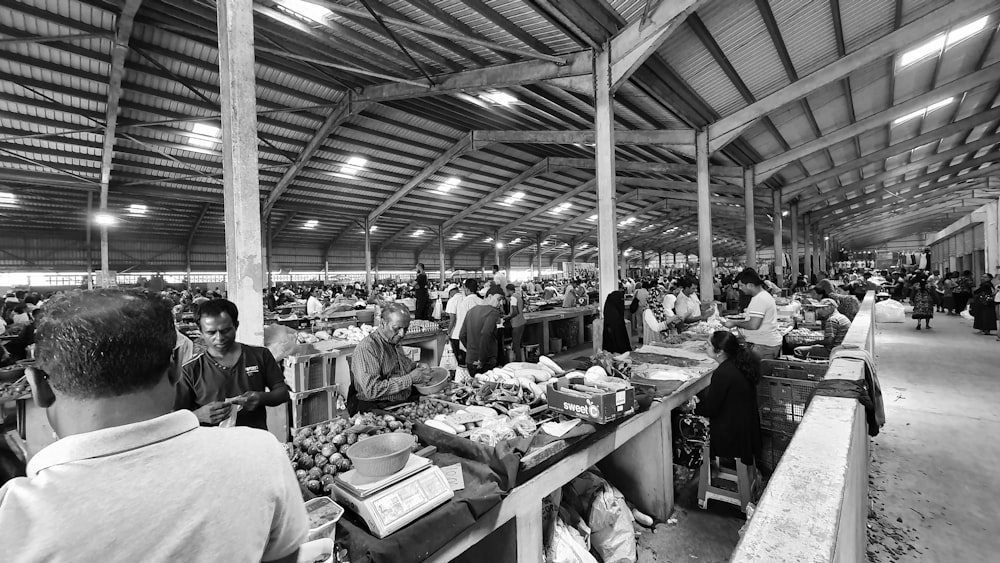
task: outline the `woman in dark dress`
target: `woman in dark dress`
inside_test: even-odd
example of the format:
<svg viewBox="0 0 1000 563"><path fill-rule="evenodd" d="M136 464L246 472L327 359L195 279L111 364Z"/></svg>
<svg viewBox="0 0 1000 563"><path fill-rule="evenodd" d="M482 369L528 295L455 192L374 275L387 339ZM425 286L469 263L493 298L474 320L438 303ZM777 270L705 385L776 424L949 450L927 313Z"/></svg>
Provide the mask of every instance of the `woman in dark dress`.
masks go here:
<svg viewBox="0 0 1000 563"><path fill-rule="evenodd" d="M709 418L711 455L729 458L738 458L746 465L754 466L755 460L759 459L762 447L756 390L756 386L760 378L760 361L742 346L734 335L727 331L716 331L709 340L708 355L720 363L712 375L712 381L705 394L695 408L695 414Z"/></svg>
<svg viewBox="0 0 1000 563"><path fill-rule="evenodd" d="M627 352L632 350L630 339L624 320L625 311L624 294L621 290L610 293L607 297L604 308L603 321L603 350L617 354Z"/></svg>
<svg viewBox="0 0 1000 563"><path fill-rule="evenodd" d="M973 299L971 310L975 318L973 328L977 330L979 334L986 335L990 335L992 331L996 329L997 325L996 307L994 305L994 287L992 283L993 276L987 272L983 277L983 281L973 294Z"/></svg>

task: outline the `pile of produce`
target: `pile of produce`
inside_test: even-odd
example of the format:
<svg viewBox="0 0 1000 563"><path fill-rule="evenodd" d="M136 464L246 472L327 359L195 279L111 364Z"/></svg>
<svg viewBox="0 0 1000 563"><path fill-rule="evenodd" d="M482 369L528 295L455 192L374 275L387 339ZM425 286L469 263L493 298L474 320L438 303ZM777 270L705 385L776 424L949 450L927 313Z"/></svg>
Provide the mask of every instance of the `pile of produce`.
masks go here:
<svg viewBox="0 0 1000 563"><path fill-rule="evenodd" d="M358 343L376 329L373 325L364 324L359 327L354 326L338 329L333 332L332 337L336 339L346 340L354 343Z"/></svg>
<svg viewBox="0 0 1000 563"><path fill-rule="evenodd" d="M798 328L788 332L786 336L790 344L804 345L809 343L820 342L824 341L824 333L821 331L815 331L805 328Z"/></svg>
<svg viewBox="0 0 1000 563"><path fill-rule="evenodd" d="M17 399L30 394L30 388L26 378L23 377L13 382L0 382L0 401L7 400Z"/></svg>
<svg viewBox="0 0 1000 563"><path fill-rule="evenodd" d="M677 335L669 335L661 337L659 344L669 346L677 346L692 339L691 335L686 333L682 333Z"/></svg>
<svg viewBox="0 0 1000 563"><path fill-rule="evenodd" d="M724 330L728 330L723 325L720 319L716 317L713 317L706 321L699 322L687 328L686 331L695 334L710 335L717 331Z"/></svg>
<svg viewBox="0 0 1000 563"><path fill-rule="evenodd" d="M446 400L463 405L489 407L501 413L506 413L512 406L542 404L545 400L545 383L551 378L564 372L555 362L546 357L541 357L539 363L515 362L488 371L457 385L453 385L446 396Z"/></svg>
<svg viewBox="0 0 1000 563"><path fill-rule="evenodd" d="M519 436L531 436L535 431L538 424L531 418L528 406L518 405L504 411L508 414L500 414L496 409L480 406L470 406L463 408L440 401L422 400L393 410L400 419L420 422L430 427L449 434L465 437L472 441L493 447L503 440L512 439Z"/></svg>
<svg viewBox="0 0 1000 563"><path fill-rule="evenodd" d="M631 375L632 360L627 353L622 355L616 356L606 351L602 350L590 358L593 365L602 368L607 375L623 379L628 379Z"/></svg>
<svg viewBox="0 0 1000 563"><path fill-rule="evenodd" d="M378 415L371 413L360 413L350 418L338 417L329 422L298 430L291 442L286 444L286 451L301 486L315 494L329 494L332 490L332 484L336 474L352 469L352 464L345 454L349 446L373 436L390 432L412 433L413 424L409 421L399 420L394 415ZM418 449L415 436L413 451Z"/></svg>

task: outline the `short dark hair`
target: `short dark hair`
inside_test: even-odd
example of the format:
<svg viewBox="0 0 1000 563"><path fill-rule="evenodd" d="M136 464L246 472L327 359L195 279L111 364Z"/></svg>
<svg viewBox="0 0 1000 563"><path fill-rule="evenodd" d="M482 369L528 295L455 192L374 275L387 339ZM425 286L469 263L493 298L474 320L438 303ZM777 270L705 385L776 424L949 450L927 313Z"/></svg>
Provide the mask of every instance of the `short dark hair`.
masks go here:
<svg viewBox="0 0 1000 563"><path fill-rule="evenodd" d="M422 263L418 263L417 266L422 269L425 269L425 265Z"/></svg>
<svg viewBox="0 0 1000 563"><path fill-rule="evenodd" d="M694 279L690 277L683 277L677 281L676 285L680 288L684 289L695 285Z"/></svg>
<svg viewBox="0 0 1000 563"><path fill-rule="evenodd" d="M234 303L226 299L213 299L199 305L194 312L195 322L200 327L200 320L204 317L219 317L224 313L228 314L233 322L234 326L238 324L238 308Z"/></svg>
<svg viewBox="0 0 1000 563"><path fill-rule="evenodd" d="M464 283L465 287L471 292L476 293L479 289L478 282L472 278L467 278Z"/></svg>
<svg viewBox="0 0 1000 563"><path fill-rule="evenodd" d="M169 366L176 341L176 331L170 304L162 298L117 290L102 289L98 290L77 290L52 299L47 305L46 314L38 325L35 336L40 368L46 371L51 387L74 398L96 398L120 396L151 388L158 384Z"/></svg>
<svg viewBox="0 0 1000 563"><path fill-rule="evenodd" d="M764 285L763 281L755 270L751 268L744 268L736 277L736 281L739 283L745 283L760 286Z"/></svg>
<svg viewBox="0 0 1000 563"><path fill-rule="evenodd" d="M506 289L511 291L515 291L516 287L514 284L510 283L509 282L506 286Z"/></svg>

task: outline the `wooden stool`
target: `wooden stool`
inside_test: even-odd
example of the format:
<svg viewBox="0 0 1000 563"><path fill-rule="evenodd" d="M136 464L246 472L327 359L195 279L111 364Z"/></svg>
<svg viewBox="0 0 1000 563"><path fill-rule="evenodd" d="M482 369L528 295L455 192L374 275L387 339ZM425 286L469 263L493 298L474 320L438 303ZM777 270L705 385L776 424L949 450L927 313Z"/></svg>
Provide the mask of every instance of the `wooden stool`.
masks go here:
<svg viewBox="0 0 1000 563"><path fill-rule="evenodd" d="M710 445L707 441L703 447L703 460L700 473L698 495L698 504L700 508L706 509L710 499L714 499L740 507L741 511L745 512L750 501L756 473L753 467L743 464L740 459L733 459L737 468L731 469L722 466L720 458L711 458L710 453ZM712 464L713 460L719 460L718 469L713 472ZM726 482L733 484L729 487L719 486Z"/></svg>

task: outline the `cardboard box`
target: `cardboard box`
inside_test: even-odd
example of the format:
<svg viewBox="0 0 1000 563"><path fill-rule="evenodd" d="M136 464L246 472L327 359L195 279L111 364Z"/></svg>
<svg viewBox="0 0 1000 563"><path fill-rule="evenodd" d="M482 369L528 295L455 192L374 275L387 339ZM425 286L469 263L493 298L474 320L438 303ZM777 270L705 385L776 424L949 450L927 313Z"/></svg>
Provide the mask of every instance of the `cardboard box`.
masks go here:
<svg viewBox="0 0 1000 563"><path fill-rule="evenodd" d="M422 349L418 347L402 346L403 351L410 360L414 362L421 362L421 353Z"/></svg>
<svg viewBox="0 0 1000 563"><path fill-rule="evenodd" d="M622 390L588 394L570 390L570 385L585 385L585 378L564 376L550 381L547 386L546 395L549 409L558 412L596 423L603 424L629 416L636 411L635 390L630 386Z"/></svg>

